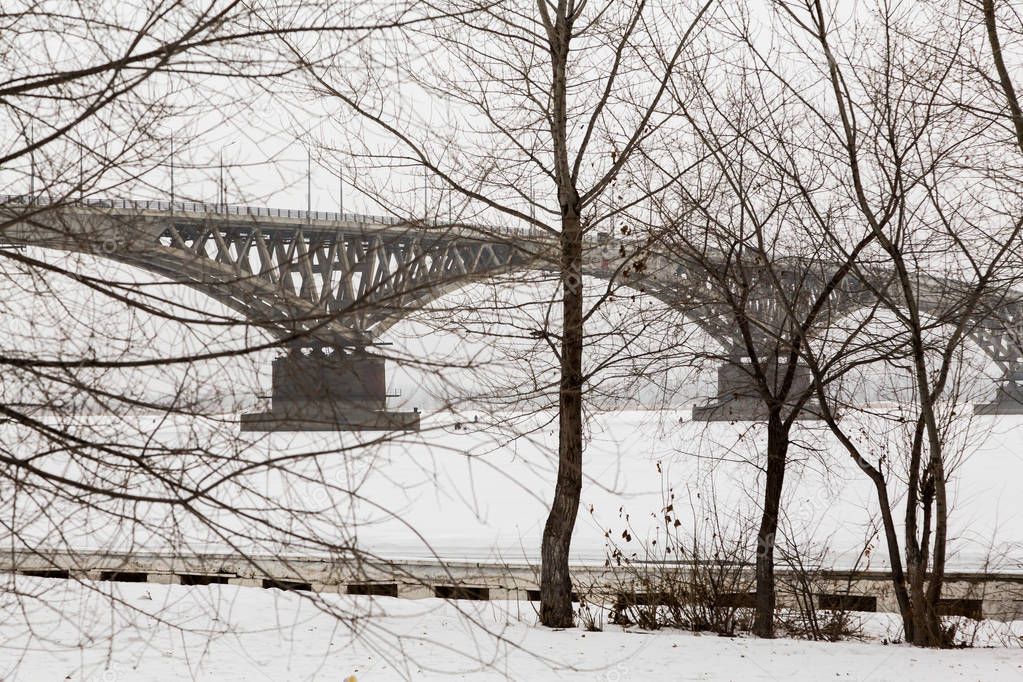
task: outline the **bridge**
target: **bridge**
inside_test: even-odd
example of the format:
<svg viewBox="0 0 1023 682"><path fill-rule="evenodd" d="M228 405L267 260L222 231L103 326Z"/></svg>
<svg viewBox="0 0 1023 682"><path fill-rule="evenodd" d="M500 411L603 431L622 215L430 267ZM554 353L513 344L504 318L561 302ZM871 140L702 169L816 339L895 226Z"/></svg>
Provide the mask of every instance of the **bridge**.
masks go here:
<svg viewBox="0 0 1023 682"><path fill-rule="evenodd" d="M229 307L279 341L287 354L274 360L271 410L242 416L243 430L418 429L419 413L387 410L384 358L372 350L390 326L442 296L474 282L521 270L559 271L555 237L539 231L414 221L367 215L186 202L94 200L52 206L37 198L0 197L0 242L100 255L194 288ZM704 264L642 248L639 242L604 235L585 244L582 274L629 285L684 313L720 345L723 364L719 370L717 399L693 412L696 419L750 419L762 413L734 320L721 294L707 278ZM969 327L970 338L997 364L1003 375L993 403L976 407L980 413L1023 413L1023 295L1008 291L986 303ZM747 308L761 331L755 345L780 368L779 334L791 314L773 299L766 277L751 264ZM790 260L788 266L772 269L808 302L832 274L827 263ZM829 299L830 314L842 316L873 301L872 287L852 276ZM961 284L931 277L921 306L938 319L956 314L944 303ZM796 379L804 387L810 380L804 369Z"/></svg>

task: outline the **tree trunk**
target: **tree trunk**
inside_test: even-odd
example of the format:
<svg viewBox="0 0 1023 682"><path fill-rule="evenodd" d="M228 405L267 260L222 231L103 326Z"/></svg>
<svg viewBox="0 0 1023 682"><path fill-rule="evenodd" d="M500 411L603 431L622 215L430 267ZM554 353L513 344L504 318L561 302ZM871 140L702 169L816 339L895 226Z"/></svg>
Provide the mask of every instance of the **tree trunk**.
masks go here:
<svg viewBox="0 0 1023 682"><path fill-rule="evenodd" d="M889 561L891 568L893 590L895 594L903 624L906 641L913 641L914 626L910 595L907 586L906 574L903 565L900 544L894 519L893 510L887 488L887 483L882 470L883 466L880 461L876 468L865 459L851 440L840 428L822 395L820 401L822 418L826 421L831 430L845 447L854 461L873 483L881 515ZM815 381L819 381L819 373L815 368Z"/></svg>
<svg viewBox="0 0 1023 682"><path fill-rule="evenodd" d="M937 613L937 605L942 593L946 558L947 534L947 503L944 468L941 459L944 454L940 451L932 460L932 479L934 488L935 512L932 563L926 597L928 605L932 611L928 646L948 646L951 642L946 641L946 636L941 627L940 617Z"/></svg>
<svg viewBox="0 0 1023 682"><path fill-rule="evenodd" d="M562 221L561 246L562 263L563 323L561 350L561 372L559 406L559 442L557 479L554 498L544 530L541 550L540 619L542 624L549 627L571 627L574 621L572 608L569 554L572 536L580 502L582 475L582 414L583 290L581 272L582 231L578 214L570 207Z"/></svg>
<svg viewBox="0 0 1023 682"><path fill-rule="evenodd" d="M925 647L942 647L943 639L941 634L940 619L936 610L936 600L932 602L925 587L926 576L924 570L918 566L916 571L910 573L910 593L912 605L913 626L911 632L907 634L907 640L916 646Z"/></svg>
<svg viewBox="0 0 1023 682"><path fill-rule="evenodd" d="M774 636L774 613L776 602L774 567L774 550L785 470L788 444L788 430L783 423L777 408L771 407L768 420L767 464L763 513L758 536L756 560L756 589L754 634L760 637L770 638Z"/></svg>
<svg viewBox="0 0 1023 682"><path fill-rule="evenodd" d="M881 513L892 576L893 588L900 611L904 629L904 634L906 641L914 641L914 629L913 612L905 575L900 554L900 547L885 479L878 469L871 469L866 471L874 483Z"/></svg>
<svg viewBox="0 0 1023 682"><path fill-rule="evenodd" d="M939 444L936 456L931 457L925 490L921 498L924 515L918 570L911 585L911 593L913 601L914 627L911 640L914 645L924 647L943 647L949 645L937 609L942 589L944 576L947 514L944 474ZM934 535L930 576L926 575L927 554L930 543L932 508L934 517Z"/></svg>
<svg viewBox="0 0 1023 682"><path fill-rule="evenodd" d="M940 647L946 644L937 607L941 592L944 571L947 515L943 460L943 446L934 410L934 397L930 391L920 338L922 334L918 330L914 336L915 368L920 399L921 414L914 435L907 502L907 567L909 575L913 619L912 644L924 647ZM930 567L932 513L936 513L933 546L934 565ZM924 469L922 455L925 440L928 452L927 465ZM918 527L916 511L917 503L923 513L922 523ZM928 567L932 574L928 585ZM934 390L935 394L942 389L939 385Z"/></svg>
<svg viewBox="0 0 1023 682"><path fill-rule="evenodd" d="M919 527L915 525L915 513L912 540L907 537L907 564L913 620L912 632L907 632L907 640L917 646L926 647L942 646L942 640L939 617L936 610L937 599L927 587L932 508L933 504L933 494L927 481L928 477L924 475L918 503L923 512L922 521Z"/></svg>

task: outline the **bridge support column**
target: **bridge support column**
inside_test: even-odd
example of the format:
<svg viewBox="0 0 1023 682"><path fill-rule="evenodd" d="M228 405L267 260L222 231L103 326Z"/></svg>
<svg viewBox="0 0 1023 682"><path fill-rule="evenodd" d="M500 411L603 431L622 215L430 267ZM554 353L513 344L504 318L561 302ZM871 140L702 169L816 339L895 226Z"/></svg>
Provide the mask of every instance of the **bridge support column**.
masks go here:
<svg viewBox="0 0 1023 682"><path fill-rule="evenodd" d="M767 410L757 388L754 372L751 365L736 359L721 366L718 370L718 393L707 405L693 407L693 421L761 421L767 419ZM789 395L798 396L808 389L812 383L812 374L804 365L798 365ZM772 362L766 363L770 370L769 379L779 386L786 370L786 363ZM810 419L814 418L810 410L800 415L799 419Z"/></svg>
<svg viewBox="0 0 1023 682"><path fill-rule="evenodd" d="M994 402L974 405L974 413L980 415L1023 414L1023 366L1017 366L1006 369L996 391Z"/></svg>
<svg viewBox="0 0 1023 682"><path fill-rule="evenodd" d="M387 411L386 406L385 360L357 349L313 345L291 347L287 355L273 360L273 388L270 411L241 415L242 431L318 431L419 430L420 416L418 412Z"/></svg>

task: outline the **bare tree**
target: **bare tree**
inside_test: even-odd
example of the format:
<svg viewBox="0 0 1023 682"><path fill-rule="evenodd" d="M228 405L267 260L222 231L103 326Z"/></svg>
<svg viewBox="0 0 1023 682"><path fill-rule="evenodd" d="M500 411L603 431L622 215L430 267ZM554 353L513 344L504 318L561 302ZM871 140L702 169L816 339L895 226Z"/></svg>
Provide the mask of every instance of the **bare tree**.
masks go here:
<svg viewBox="0 0 1023 682"><path fill-rule="evenodd" d="M869 289L878 309L897 321L881 339L865 339L866 319L842 345L847 349L858 347L868 355L839 354L831 366L876 362L905 367L912 384L912 432L906 447L905 573L903 569L884 461L875 465L864 457L849 430L843 430L820 389L820 411L846 449L872 481L879 501L895 587L907 639L918 645L937 646L949 643L938 614L948 543L948 480L957 452L951 438L957 399L963 395L960 371L963 342L972 335L984 345L996 310L1017 280L1017 243L1021 224L1010 208L1018 199L1018 189L996 169L1006 157L1005 148L987 117L972 115L978 101L960 81L973 38L971 29L958 21L945 21L941 2L911 11L883 4L873 16L880 49L868 62L877 64L878 79L838 55L853 54L863 36L844 34L819 3L778 3L783 13L817 45L821 70L827 73L843 123L845 191L879 247L879 262L861 258L853 265L857 278ZM807 359L817 379L828 362L808 354ZM976 177L985 178L984 199L974 196Z"/></svg>
<svg viewBox="0 0 1023 682"><path fill-rule="evenodd" d="M773 637L776 600L774 560L792 429L798 420L815 417L813 383L801 355L810 339L824 335L834 320L861 301L861 287L849 277L855 262L874 239L870 232L846 221L827 171L833 136L841 130L841 123L806 104L810 86L800 83L755 48L747 16L737 12L732 23L738 47L720 53L721 64L711 68L698 98L676 98L695 138L693 145L705 153L706 162L691 167L663 198L662 213L675 230L663 237L664 248L682 263L700 286L692 287L687 314L719 341L720 352L702 355L703 360L720 363L718 401L693 413L704 419L766 422L763 503L757 538L755 634ZM679 169L678 160L654 160ZM838 377L817 377L822 385Z"/></svg>
<svg viewBox="0 0 1023 682"><path fill-rule="evenodd" d="M1002 42L997 3L993 0L983 0L981 7L991 58L997 78L997 89L1004 99L1005 112L1003 116L1012 127L1018 147L1023 154L1023 114L1017 93L1017 85L1013 80ZM1018 12L1013 12L1010 3L1004 3L1006 19L1004 31L1018 41L1021 31L1020 18ZM968 6L976 6L971 3L964 3Z"/></svg>
<svg viewBox="0 0 1023 682"><path fill-rule="evenodd" d="M1005 263L1011 257L1015 229L984 233L984 210L971 213L955 198L962 191L960 167L987 172L993 151L986 124L962 113L971 103L948 96L962 68L964 32L946 25L925 32L926 38L909 38L920 26L905 11L883 5L868 23L865 10L849 23L812 3L777 3L780 32L765 46L742 11L731 22L742 49L720 52L722 64L709 72L732 80L710 79L701 96L681 106L710 161L691 171L664 203L666 212L678 226L667 246L710 281L706 291L690 303L701 324L720 339L724 353L714 358L734 366L722 373L736 395L715 407L720 418L767 420L765 494L757 560L757 635L771 636L774 610L773 551L791 427L796 419L821 416L833 425L834 408L827 387L863 365L878 362L909 363L918 394L931 395L920 408L921 432L909 451L940 452L946 421L930 417L959 358L963 337L977 331L983 309L991 309L991 285L1007 286ZM908 331L881 338L863 332L882 310L907 321ZM896 583L902 574L899 545L892 515L881 512ZM934 486L919 459L910 458L910 485ZM875 485L882 507L889 508L883 474L869 465L863 468ZM925 538L916 542L930 548L930 513L926 511L923 531L914 525L916 510L907 510L907 525ZM909 593L897 591L909 638L913 639ZM944 238L950 245L936 261L933 247ZM927 598L934 605L941 586L937 577ZM934 436L928 445L921 441L929 418ZM963 260L951 263L947 255L958 252ZM926 493L925 508L937 493ZM878 49L869 41L882 35Z"/></svg>
<svg viewBox="0 0 1023 682"><path fill-rule="evenodd" d="M584 367L584 326L593 309L585 310L583 280L586 249L597 231L613 232L627 208L643 202L645 195L616 185L624 169L641 160L639 152L673 120L675 109L665 95L670 82L692 57L695 37L709 15L714 0L687 7L685 17L645 3L586 3L567 0L506 5L472 2L444 3L447 12L461 11L456 18L392 34L366 49L384 64L362 78L319 64L296 46L294 54L310 73L315 88L356 115L359 135L387 140L385 154L370 146L358 151L378 165L389 159L393 167L412 164L434 178L445 198L458 203L461 224L482 225L512 221L527 224L544 236L531 250L554 265L560 284L560 329L543 337L559 363L558 395L559 433L557 484L542 542L541 621L548 626L563 627L572 624L569 550L580 499L583 453L583 389L591 375Z"/></svg>
<svg viewBox="0 0 1023 682"><path fill-rule="evenodd" d="M236 411L252 405L263 365L284 341L318 343L325 330L415 289L393 293L386 278L340 310L319 310L312 306L274 309L271 288L306 270L311 257L281 250L254 269L241 242L223 242L231 224L250 233L260 214L226 206L222 182L215 202L168 184L167 166L177 162L178 178L209 174L192 163L200 151L190 138L207 128L227 128L233 114L242 119L262 92L253 79L280 79L293 68L274 41L320 38L342 53L374 30L421 20L395 5L385 15L349 14L344 6L307 4L290 16L276 3L84 3L58 11L37 3L8 3L0 13L0 130L0 278L3 282L0 402L0 470L5 568L69 576L87 589L105 593L106 586L82 579L101 560L125 565L107 567L108 574L122 573L135 553L159 550L198 561L213 548L238 557L232 574L247 574L254 583L277 580L282 566L302 585L316 580L302 565L290 565L296 553L316 554L361 580L388 560L359 548L355 507L374 504L359 497L362 476L379 447L403 434L369 433L342 445L334 434L275 444L272 435L239 433ZM342 622L353 624L353 616L309 595ZM180 283L196 285L219 300L183 293ZM47 589L35 587L21 597L45 601ZM20 577L6 576L4 588L17 595ZM217 569L196 564L197 573L207 580ZM204 280L197 270L221 272L218 281ZM50 247L73 255L56 257Z"/></svg>

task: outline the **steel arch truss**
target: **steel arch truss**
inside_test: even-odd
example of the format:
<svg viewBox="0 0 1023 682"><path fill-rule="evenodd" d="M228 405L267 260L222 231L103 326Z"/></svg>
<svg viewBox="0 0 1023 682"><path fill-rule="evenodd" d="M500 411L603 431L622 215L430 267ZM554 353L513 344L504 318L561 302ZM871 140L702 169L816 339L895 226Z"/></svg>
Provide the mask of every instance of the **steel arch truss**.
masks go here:
<svg viewBox="0 0 1023 682"><path fill-rule="evenodd" d="M205 279L192 284L221 300L243 301L241 306L252 322L272 326L280 335L306 331L325 341L368 343L407 312L425 305L452 283L462 284L526 262L524 254L509 243L408 231L333 230L236 225L181 223L169 225L157 238L162 250L175 252L196 262L216 265L215 269L231 275L230 281L209 282L210 267L204 269ZM250 289L262 295L257 303L250 295L239 298L237 292Z"/></svg>

